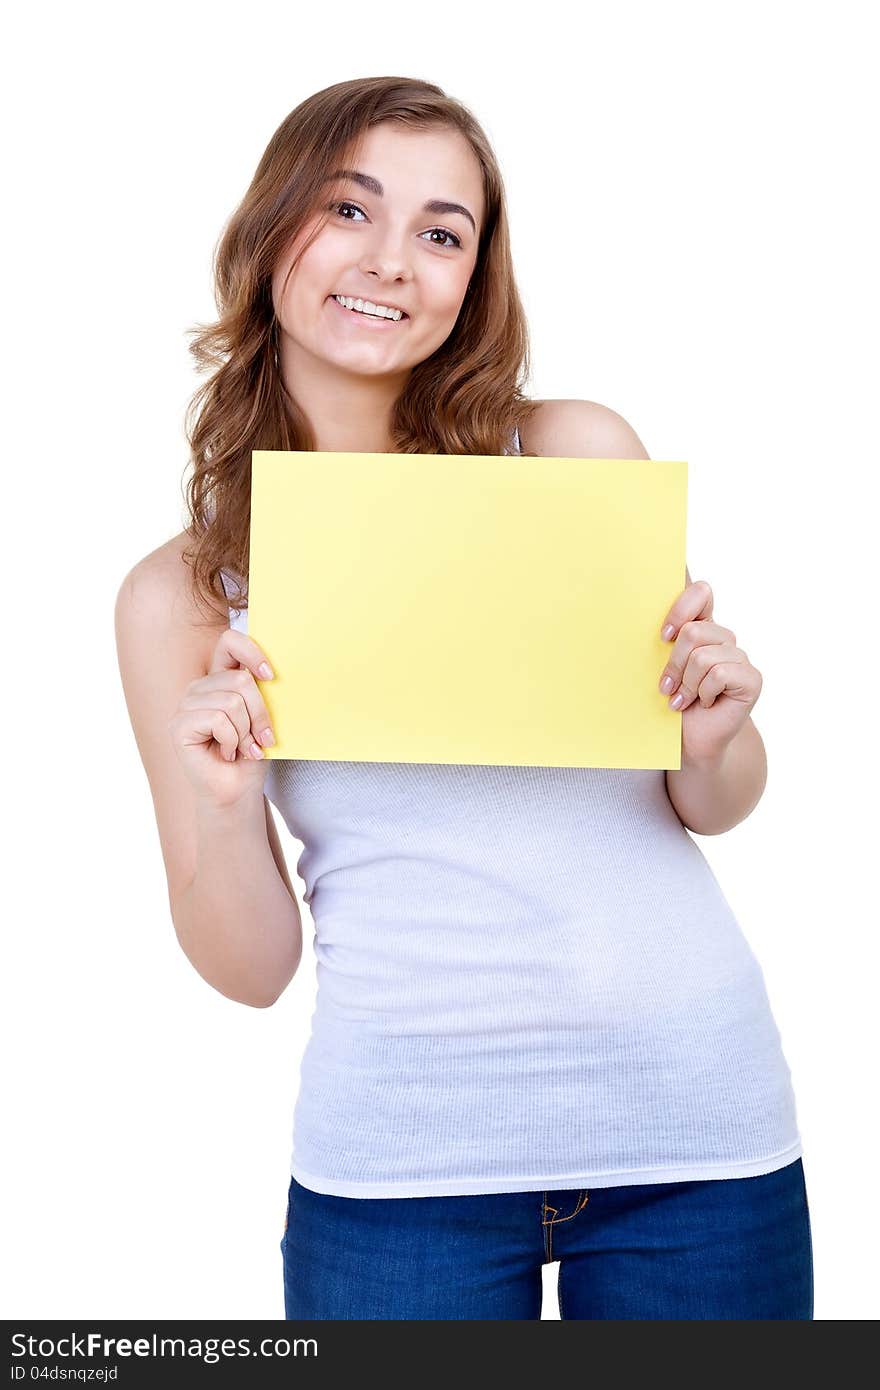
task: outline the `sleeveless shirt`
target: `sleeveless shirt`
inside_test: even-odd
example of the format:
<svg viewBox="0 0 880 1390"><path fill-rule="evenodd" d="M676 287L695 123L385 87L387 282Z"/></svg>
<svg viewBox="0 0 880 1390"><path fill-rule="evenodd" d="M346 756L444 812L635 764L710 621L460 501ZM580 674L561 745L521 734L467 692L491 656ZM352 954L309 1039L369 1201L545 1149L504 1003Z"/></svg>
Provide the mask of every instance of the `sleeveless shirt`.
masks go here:
<svg viewBox="0 0 880 1390"><path fill-rule="evenodd" d="M303 1186L331 1195L375 1198L564 1189L754 1176L791 1164L802 1152L791 1079L760 967L707 861L672 806L662 770L392 763L270 759L263 790L302 849L296 864L314 925L317 991L294 1110L290 1172ZM247 612L230 608L230 626L247 632Z"/></svg>

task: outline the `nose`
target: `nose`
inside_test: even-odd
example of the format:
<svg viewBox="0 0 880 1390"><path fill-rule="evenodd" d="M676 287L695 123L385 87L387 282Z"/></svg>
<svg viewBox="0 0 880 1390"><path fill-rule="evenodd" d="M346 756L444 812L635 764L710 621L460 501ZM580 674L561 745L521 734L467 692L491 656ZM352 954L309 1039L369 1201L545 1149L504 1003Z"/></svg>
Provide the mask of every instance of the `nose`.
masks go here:
<svg viewBox="0 0 880 1390"><path fill-rule="evenodd" d="M376 277L382 284L405 283L411 278L411 268L407 254L400 238L389 232L384 237L378 233L372 242L366 249L361 259L359 268L364 274Z"/></svg>

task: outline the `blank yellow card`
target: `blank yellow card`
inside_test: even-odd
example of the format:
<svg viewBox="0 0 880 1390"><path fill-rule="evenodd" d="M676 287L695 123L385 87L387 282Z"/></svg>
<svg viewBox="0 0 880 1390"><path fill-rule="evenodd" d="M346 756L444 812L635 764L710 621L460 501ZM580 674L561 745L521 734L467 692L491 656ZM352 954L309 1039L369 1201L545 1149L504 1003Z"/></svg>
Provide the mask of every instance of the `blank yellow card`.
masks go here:
<svg viewBox="0 0 880 1390"><path fill-rule="evenodd" d="M267 654L276 678L260 684L277 740L268 758L434 763L679 769L682 718L657 687L670 647L659 635L666 613L685 585L687 463L679 461L266 451L253 451L248 631Z"/></svg>

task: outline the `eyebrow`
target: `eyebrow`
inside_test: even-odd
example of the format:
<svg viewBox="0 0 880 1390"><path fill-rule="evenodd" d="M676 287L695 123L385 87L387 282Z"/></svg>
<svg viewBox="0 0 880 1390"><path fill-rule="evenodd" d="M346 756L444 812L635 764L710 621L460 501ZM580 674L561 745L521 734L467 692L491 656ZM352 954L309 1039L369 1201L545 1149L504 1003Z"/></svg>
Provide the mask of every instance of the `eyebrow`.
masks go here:
<svg viewBox="0 0 880 1390"><path fill-rule="evenodd" d="M352 170L340 169L328 175L325 182L341 179L348 179L359 184L369 192L380 198L384 196L384 189L382 184L372 176ZM437 199L430 199L423 206L423 211L444 214L458 213L467 218L476 234L476 226L473 216L467 208L458 203Z"/></svg>

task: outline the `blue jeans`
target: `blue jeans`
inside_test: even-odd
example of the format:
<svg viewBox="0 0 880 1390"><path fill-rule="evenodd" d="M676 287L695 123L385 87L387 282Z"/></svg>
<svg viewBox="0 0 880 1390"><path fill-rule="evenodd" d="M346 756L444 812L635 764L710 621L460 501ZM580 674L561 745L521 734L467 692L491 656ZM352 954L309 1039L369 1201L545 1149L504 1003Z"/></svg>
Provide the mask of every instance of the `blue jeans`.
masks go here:
<svg viewBox="0 0 880 1390"><path fill-rule="evenodd" d="M282 1240L285 1310L287 1319L438 1319L451 1320L540 1319L542 1303L542 1265L559 1260L558 1293L560 1316L567 1319L734 1319L812 1320L813 1316L813 1270L811 1230L802 1159L756 1177L496 1194L363 1199L320 1194L290 1179L286 1225Z"/></svg>

